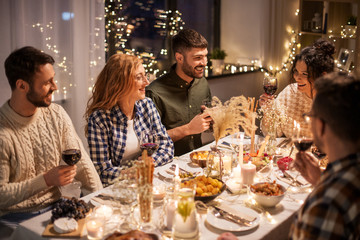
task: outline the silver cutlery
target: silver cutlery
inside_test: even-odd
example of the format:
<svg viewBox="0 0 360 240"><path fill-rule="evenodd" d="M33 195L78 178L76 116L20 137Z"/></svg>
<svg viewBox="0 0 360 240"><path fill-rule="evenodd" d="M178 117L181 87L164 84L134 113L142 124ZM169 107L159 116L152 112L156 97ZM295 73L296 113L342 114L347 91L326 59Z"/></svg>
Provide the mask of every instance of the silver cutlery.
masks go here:
<svg viewBox="0 0 360 240"><path fill-rule="evenodd" d="M225 211L220 208L213 206L214 210L214 213L215 217L221 217L232 222L236 223L240 225L249 227L253 225L253 224L256 219L256 217L252 218L254 219L249 220Z"/></svg>

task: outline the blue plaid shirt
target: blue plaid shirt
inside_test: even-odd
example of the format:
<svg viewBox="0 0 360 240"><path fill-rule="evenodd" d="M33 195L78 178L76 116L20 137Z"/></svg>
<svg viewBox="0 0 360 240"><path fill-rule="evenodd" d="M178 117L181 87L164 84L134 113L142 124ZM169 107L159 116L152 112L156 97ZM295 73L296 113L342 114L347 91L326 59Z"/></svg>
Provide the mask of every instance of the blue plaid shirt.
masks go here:
<svg viewBox="0 0 360 240"><path fill-rule="evenodd" d="M108 185L111 181L119 176L121 169L129 165L129 162L123 160L123 155L125 151L127 135L127 123L128 119L118 105L109 110L103 110L99 109L95 111L89 116L88 123L88 141L90 152L90 156L101 179L104 185ZM160 166L172 161L174 153L173 143L166 131L166 129L161 122L160 117L152 100L148 98L136 102L134 110L134 130L139 140L142 131L147 130L155 130L160 136L160 141L158 150L153 155L155 162L155 166Z"/></svg>

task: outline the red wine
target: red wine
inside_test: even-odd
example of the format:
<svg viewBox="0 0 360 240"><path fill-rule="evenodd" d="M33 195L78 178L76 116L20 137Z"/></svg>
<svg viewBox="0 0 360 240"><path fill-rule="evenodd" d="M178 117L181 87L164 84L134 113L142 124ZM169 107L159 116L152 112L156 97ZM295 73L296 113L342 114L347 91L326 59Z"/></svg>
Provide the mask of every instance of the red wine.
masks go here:
<svg viewBox="0 0 360 240"><path fill-rule="evenodd" d="M275 94L275 93L277 90L277 86L269 85L264 85L263 88L264 86L265 93L271 95Z"/></svg>
<svg viewBox="0 0 360 240"><path fill-rule="evenodd" d="M157 150L158 146L158 144L156 143L145 143L141 145L140 144L140 148L143 150L147 149L145 150L147 150L147 155L150 156Z"/></svg>
<svg viewBox="0 0 360 240"><path fill-rule="evenodd" d="M313 143L313 140L311 139L296 139L294 142L295 147L300 151L305 151L309 149Z"/></svg>
<svg viewBox="0 0 360 240"><path fill-rule="evenodd" d="M62 152L62 158L66 164L70 165L71 166L75 165L81 158L81 151L78 149L67 149Z"/></svg>

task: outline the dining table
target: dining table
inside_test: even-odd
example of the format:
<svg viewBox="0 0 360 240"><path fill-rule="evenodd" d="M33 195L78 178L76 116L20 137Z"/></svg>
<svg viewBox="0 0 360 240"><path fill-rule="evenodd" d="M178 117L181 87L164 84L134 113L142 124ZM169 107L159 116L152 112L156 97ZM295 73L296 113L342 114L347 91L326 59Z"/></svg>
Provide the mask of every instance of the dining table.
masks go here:
<svg viewBox="0 0 360 240"><path fill-rule="evenodd" d="M299 187L294 185L290 182L279 177L279 170L275 162L271 162L272 164L271 172L266 178L267 181L275 181L285 187L286 191L285 196L280 203L273 207L264 207L256 203L246 190L235 193L230 189L223 192L211 202L206 204L206 206L219 202L230 206L234 209L250 209L257 214L258 220L256 226L238 230L229 229L226 220L220 221L219 225L214 224L210 206L207 211L198 211L197 215L199 224L199 239L209 240L218 238L221 233L230 231L240 239L246 237L247 240L254 239L288 239L289 230L296 214L306 198L312 190L312 186L309 183ZM12 239L60 239L57 237L43 237L42 235L51 218L51 211L49 211L21 223L12 235ZM172 162L155 168L154 173L153 185L156 186L172 184L171 177L166 176L171 166L175 164L180 168L193 173L203 173L204 169L191 162L190 157L191 152L174 158ZM234 135L229 135L219 140L218 147L234 151L233 145L238 143L238 139L234 139ZM85 202L90 202L96 196L102 193L111 193L111 186L87 195L82 198ZM278 156L283 156L289 154L293 156L297 150L289 152L292 144L288 142L289 144L282 148L278 148L280 152ZM161 229L154 229L153 233L157 235L159 239L172 239L162 233ZM215 145L215 142L211 142L194 151L206 150L209 151L211 146ZM159 220L157 213L153 213L153 221L155 226L160 225L155 221ZM74 239L87 239L86 228L84 228L83 236ZM244 146L249 145L251 140L246 137L243 141ZM154 211L162 211L162 207L154 207ZM278 138L277 142L285 142L283 138ZM116 226L108 232L116 231ZM237 155L235 155L235 164L237 161ZM228 180L231 181L231 176Z"/></svg>

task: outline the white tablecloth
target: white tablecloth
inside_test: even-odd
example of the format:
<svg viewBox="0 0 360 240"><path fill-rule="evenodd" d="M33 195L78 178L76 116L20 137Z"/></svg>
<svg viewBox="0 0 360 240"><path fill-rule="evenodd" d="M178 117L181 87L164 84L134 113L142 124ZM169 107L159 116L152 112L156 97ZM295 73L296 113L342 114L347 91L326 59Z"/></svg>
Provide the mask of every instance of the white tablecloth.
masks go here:
<svg viewBox="0 0 360 240"><path fill-rule="evenodd" d="M290 193L288 192L284 199L274 208L268 208L260 213L261 219L258 227L244 232L234 232L240 238L245 235L247 239L287 239L289 229L297 210L299 209L303 201L307 196L309 192L295 193ZM52 239L50 238L42 238L41 235L49 221L52 213L48 212L21 223L13 235L13 239ZM206 214L199 214L200 226L200 239L208 240L217 238L222 233L221 226L217 228L212 227L206 220ZM224 192L218 197L225 202L231 204L231 207L244 206L244 201L248 198L247 194L232 195L227 192ZM192 164L189 164L190 160L188 153L178 158L175 158L173 162L177 164L181 167L190 170L196 170ZM154 177L154 185L165 183L156 176L159 171L169 168L169 164L155 169ZM93 196L97 195L99 193L93 193L83 198L88 201ZM211 144L209 144L199 149L200 150L208 150ZM233 140L230 136L223 139L229 142ZM286 187L288 184L279 182ZM87 239L86 236L80 239ZM105 189L101 191L107 191Z"/></svg>

